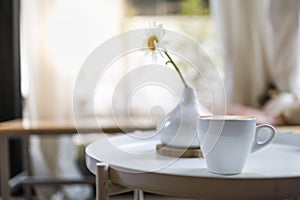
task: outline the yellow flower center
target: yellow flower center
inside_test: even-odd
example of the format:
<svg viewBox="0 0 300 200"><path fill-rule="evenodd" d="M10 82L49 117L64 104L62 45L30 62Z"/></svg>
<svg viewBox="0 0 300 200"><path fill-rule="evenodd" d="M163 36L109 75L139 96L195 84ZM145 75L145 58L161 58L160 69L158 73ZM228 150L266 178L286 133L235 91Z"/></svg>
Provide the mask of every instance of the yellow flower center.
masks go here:
<svg viewBox="0 0 300 200"><path fill-rule="evenodd" d="M158 42L158 38L154 35L152 35L148 38L147 42L147 46L149 50L154 51L156 49L155 42L157 43Z"/></svg>

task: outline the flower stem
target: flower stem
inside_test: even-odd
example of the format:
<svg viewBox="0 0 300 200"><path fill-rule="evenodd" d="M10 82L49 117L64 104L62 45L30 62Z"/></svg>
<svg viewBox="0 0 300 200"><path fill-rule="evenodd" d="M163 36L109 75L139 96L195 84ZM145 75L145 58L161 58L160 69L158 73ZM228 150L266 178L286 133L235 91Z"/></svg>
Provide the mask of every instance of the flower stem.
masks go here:
<svg viewBox="0 0 300 200"><path fill-rule="evenodd" d="M164 51L165 54L168 58L170 62L174 67L175 69L178 73L185 87L187 88L188 86L182 75L182 74L177 66L173 60L167 52L168 51Z"/></svg>

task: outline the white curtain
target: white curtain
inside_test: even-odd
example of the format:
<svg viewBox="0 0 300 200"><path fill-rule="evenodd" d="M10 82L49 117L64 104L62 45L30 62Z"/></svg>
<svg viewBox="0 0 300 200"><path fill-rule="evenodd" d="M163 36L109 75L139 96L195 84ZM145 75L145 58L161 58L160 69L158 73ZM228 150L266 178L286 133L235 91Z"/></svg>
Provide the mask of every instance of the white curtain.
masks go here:
<svg viewBox="0 0 300 200"><path fill-rule="evenodd" d="M77 71L90 52L104 40L112 34L117 32L122 14L122 1L113 0L107 5L106 1L92 0L83 1L75 0L21 0L21 57L22 79L22 91L25 98L25 104L24 116L31 121L47 120L56 121L68 121L72 120L72 103L73 87ZM66 135L58 136L50 136L32 137L31 142L31 152L33 172L34 176L67 177L77 178L81 176L76 164L77 148L72 139L72 136ZM43 186L35 188L39 199L76 199L81 200L89 198L92 193L91 187L87 185L55 187Z"/></svg>
<svg viewBox="0 0 300 200"><path fill-rule="evenodd" d="M253 0L249 1L233 0L212 0L212 12L216 23L216 27L223 49L223 55L226 76L225 81L227 92L228 104L239 104L263 109L269 115L275 117L283 116L286 123L300 123L300 121L293 120L300 117L300 105L299 101L300 87L299 45L299 0L289 0L285 1L277 0ZM261 108L260 99L267 92L269 84L274 84L277 89L276 94L271 95L271 99Z"/></svg>

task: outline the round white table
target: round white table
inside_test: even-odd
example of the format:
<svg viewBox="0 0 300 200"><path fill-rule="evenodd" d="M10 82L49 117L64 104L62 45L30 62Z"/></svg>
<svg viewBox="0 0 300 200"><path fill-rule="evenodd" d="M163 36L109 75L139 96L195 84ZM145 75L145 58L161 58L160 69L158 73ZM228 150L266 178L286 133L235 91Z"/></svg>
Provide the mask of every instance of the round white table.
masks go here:
<svg viewBox="0 0 300 200"><path fill-rule="evenodd" d="M251 154L248 159L246 165L242 174L227 176L213 174L207 171L204 158L176 158L159 155L155 152L155 147L159 142L152 132L135 132L137 133L118 136L108 137L94 142L87 146L86 151L86 161L88 169L93 173L97 175L97 163L105 163L104 168L98 178L106 179L115 184L129 188L136 189L162 195L191 198L216 199L275 199L296 198L300 197L300 135L292 134L277 134L274 142L268 147L258 152ZM101 199L108 199L107 192L103 191L98 191L105 194ZM101 181L106 185L108 183ZM103 190L107 187L102 187Z"/></svg>

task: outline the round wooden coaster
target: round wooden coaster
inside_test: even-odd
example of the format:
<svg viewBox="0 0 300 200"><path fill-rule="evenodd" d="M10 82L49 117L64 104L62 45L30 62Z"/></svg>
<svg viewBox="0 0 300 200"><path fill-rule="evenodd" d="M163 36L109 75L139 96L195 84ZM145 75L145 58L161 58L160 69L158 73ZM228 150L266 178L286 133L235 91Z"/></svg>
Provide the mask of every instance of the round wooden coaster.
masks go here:
<svg viewBox="0 0 300 200"><path fill-rule="evenodd" d="M191 148L185 149L187 148L171 147L164 144L157 144L156 146L156 150L158 154L166 156L185 158L197 158L202 157L202 153L200 148Z"/></svg>

